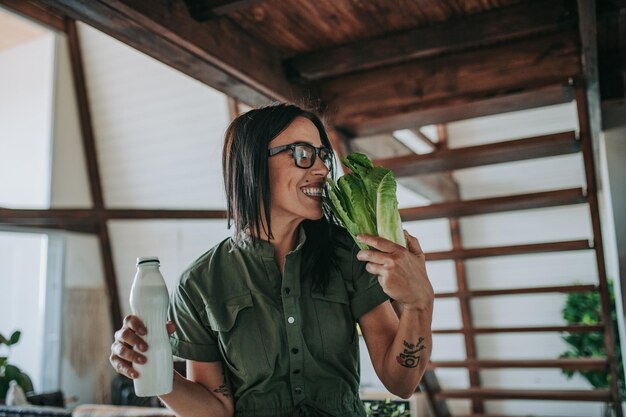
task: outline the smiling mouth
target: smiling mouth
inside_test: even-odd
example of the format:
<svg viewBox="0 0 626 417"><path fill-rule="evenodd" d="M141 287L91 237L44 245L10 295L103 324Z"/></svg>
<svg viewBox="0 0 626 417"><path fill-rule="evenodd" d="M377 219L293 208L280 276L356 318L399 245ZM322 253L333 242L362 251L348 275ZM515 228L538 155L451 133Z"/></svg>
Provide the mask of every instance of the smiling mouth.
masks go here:
<svg viewBox="0 0 626 417"><path fill-rule="evenodd" d="M306 195L310 197L322 197L323 189L322 187L302 187L302 192Z"/></svg>

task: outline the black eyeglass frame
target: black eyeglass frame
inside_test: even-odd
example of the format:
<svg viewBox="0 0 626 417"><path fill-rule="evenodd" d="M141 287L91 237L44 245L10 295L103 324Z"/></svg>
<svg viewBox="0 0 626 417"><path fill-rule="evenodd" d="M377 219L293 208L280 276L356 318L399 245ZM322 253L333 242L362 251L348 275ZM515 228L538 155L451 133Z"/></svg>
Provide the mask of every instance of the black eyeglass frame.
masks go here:
<svg viewBox="0 0 626 417"><path fill-rule="evenodd" d="M303 169L308 169L312 167L315 163L316 157L319 156L323 163L328 166L330 162L330 158L332 157L332 150L326 146L317 147L305 142L296 142L289 144L280 146L273 148L268 149L268 157L274 156L287 150L291 150L292 158L296 166ZM309 148L313 150L311 160L310 166L303 166L299 165L298 160L295 153L295 148L298 146L304 146ZM320 156L320 152L325 151L328 155L326 160Z"/></svg>

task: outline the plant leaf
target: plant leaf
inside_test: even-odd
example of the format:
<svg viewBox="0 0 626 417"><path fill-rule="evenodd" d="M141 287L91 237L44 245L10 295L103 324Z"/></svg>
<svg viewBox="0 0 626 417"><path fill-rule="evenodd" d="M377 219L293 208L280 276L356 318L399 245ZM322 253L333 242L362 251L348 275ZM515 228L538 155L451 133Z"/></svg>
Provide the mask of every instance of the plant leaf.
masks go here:
<svg viewBox="0 0 626 417"><path fill-rule="evenodd" d="M11 336L8 344L11 345L17 344L19 340L21 335L21 331L17 330Z"/></svg>
<svg viewBox="0 0 626 417"><path fill-rule="evenodd" d="M396 197L396 183L391 170L381 179L377 192L377 207L376 211L377 229L378 235L394 242L406 248L406 243L402 227L401 219L397 207L398 205Z"/></svg>

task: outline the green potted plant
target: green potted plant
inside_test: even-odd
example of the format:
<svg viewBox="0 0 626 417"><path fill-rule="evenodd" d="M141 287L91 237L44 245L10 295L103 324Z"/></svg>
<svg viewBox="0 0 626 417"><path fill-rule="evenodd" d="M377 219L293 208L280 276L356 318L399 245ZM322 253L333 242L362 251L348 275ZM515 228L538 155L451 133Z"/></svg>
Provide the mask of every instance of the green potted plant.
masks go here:
<svg viewBox="0 0 626 417"><path fill-rule="evenodd" d="M602 322L600 295L597 291L590 292L572 293L568 294L565 305L562 311L563 317L568 324L579 324L592 325ZM577 332L573 333L566 333L561 338L569 345L569 349L559 356L563 358L602 357L606 355L603 332ZM611 307L611 317L615 338L615 354L617 359L619 380L618 385L623 399L625 394L623 371L623 365L620 346L620 339L617 324L613 283L610 279L608 283ZM579 372L594 388L609 388L611 376L609 372L602 370L589 371L573 370L561 370L569 378Z"/></svg>
<svg viewBox="0 0 626 417"><path fill-rule="evenodd" d="M363 400L367 417L410 417L410 409L407 401L391 401L390 399L383 400Z"/></svg>
<svg viewBox="0 0 626 417"><path fill-rule="evenodd" d="M16 331L7 339L0 333L0 348L5 344L7 352L6 356L0 356L0 403L4 403L7 391L9 387L10 381L15 380L24 391L26 393L33 391L31 379L17 367L8 363L8 357L12 346L19 342L21 334L21 331Z"/></svg>

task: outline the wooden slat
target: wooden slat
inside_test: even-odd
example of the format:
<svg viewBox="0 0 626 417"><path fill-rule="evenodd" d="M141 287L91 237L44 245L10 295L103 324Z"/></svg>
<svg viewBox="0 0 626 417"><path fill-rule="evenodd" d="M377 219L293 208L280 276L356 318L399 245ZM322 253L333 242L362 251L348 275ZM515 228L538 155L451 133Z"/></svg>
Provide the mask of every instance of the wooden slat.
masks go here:
<svg viewBox="0 0 626 417"><path fill-rule="evenodd" d="M75 20L66 19L65 31L67 36L73 84L78 110L84 155L88 171L91 198L95 209L100 211L104 206L104 200L96 150L96 142L93 127L82 59L80 41L77 30L77 24ZM119 294L108 228L105 219L97 216L101 256L113 329L118 327L122 322Z"/></svg>
<svg viewBox="0 0 626 417"><path fill-rule="evenodd" d="M534 33L552 31L577 24L575 14L568 3L564 1L532 1L484 13L478 13L444 23L422 27L397 33L323 49L294 57L286 61L286 65L292 73L300 79L309 80L317 80L404 62L411 60L477 47L482 47L527 36Z"/></svg>
<svg viewBox="0 0 626 417"><path fill-rule="evenodd" d="M95 0L91 1L59 0L38 0L44 4L53 7L74 18L82 21L158 60L244 103L254 106L266 104L274 100L291 101L306 96L305 90L286 81L283 75L281 58L279 52L251 37L228 19L221 19L215 24L208 25L197 22L190 17L184 3L179 1L155 0L148 2L141 0Z"/></svg>
<svg viewBox="0 0 626 417"><path fill-rule="evenodd" d="M16 209L0 208L0 218L2 222L9 223L19 224L21 220L26 220L30 221L37 220L43 223L54 224L57 219L60 221L66 221L71 220L75 222L93 222L94 210L90 209Z"/></svg>
<svg viewBox="0 0 626 417"><path fill-rule="evenodd" d="M502 163L575 153L580 151L580 142L576 137L575 131L552 134L515 140L492 143L482 145L444 150L422 155L413 155L373 161L374 165L381 165L392 170L397 177L430 173Z"/></svg>
<svg viewBox="0 0 626 417"><path fill-rule="evenodd" d="M340 122L344 130L349 131L352 135L365 136L390 132L395 130L449 122L497 114L571 102L573 98L573 89L564 80L559 82L545 85L527 85L514 90L506 89L483 93L474 93L411 105L398 110L355 117L353 120L345 119Z"/></svg>
<svg viewBox="0 0 626 417"><path fill-rule="evenodd" d="M19 224L23 221L39 221L43 224L55 224L59 222L88 223L94 222L96 218L101 217L108 219L218 219L225 218L225 210L177 210L155 209L58 209L55 208L44 210L22 209L14 209L0 208L0 222L15 224Z"/></svg>
<svg viewBox="0 0 626 417"><path fill-rule="evenodd" d="M573 241L551 242L546 243L528 244L506 246L462 249L458 250L435 252L430 252L425 254L426 260L430 261L456 259L466 259L486 257L504 256L525 254L554 252L584 250L594 249L587 240L575 240Z"/></svg>
<svg viewBox="0 0 626 417"><path fill-rule="evenodd" d="M9 226L10 228L25 229L48 230L62 230L72 232L92 234L98 234L98 226L96 222L90 223L91 224L86 223L82 224L69 222L65 223L61 222L55 222L53 225L46 222L38 222L37 220L27 221L22 221L18 223L12 222L6 222L5 219L0 219L0 225Z"/></svg>
<svg viewBox="0 0 626 417"><path fill-rule="evenodd" d="M57 31L61 32L65 31L64 19L62 15L41 4L34 2L22 0L0 0L0 5L18 14Z"/></svg>
<svg viewBox="0 0 626 417"><path fill-rule="evenodd" d="M601 324L596 325L574 325L552 326L537 326L515 327L480 328L474 328L473 331L476 334L512 333L524 333L547 332L596 332L603 331L605 327ZM434 329L433 334L455 334L462 333L464 329Z"/></svg>
<svg viewBox="0 0 626 417"><path fill-rule="evenodd" d="M605 352L609 362L610 378L610 389L612 394L613 406L617 417L622 417L623 413L620 389L618 385L619 373L617 363L617 356L615 352L615 338L612 317L611 304L603 248L602 229L600 219L599 203L597 196L598 184L596 175L594 151L593 130L589 107L594 104L588 101L587 90L584 83L576 89L576 96L577 110L585 171L585 175L593 234L596 265L598 276L602 319L605 324L604 335Z"/></svg>
<svg viewBox="0 0 626 417"><path fill-rule="evenodd" d="M428 364L429 369L442 368L459 368L482 369L528 368L556 368L570 370L579 370L583 371L600 370L606 370L607 366L607 361L605 357L598 357L596 358L573 358L545 359L541 360L537 359L533 359L515 360L511 359L505 360L489 360L485 359L473 360L445 361L433 361Z"/></svg>
<svg viewBox="0 0 626 417"><path fill-rule="evenodd" d="M594 285L591 284L587 285L575 285L561 286L539 287L514 288L506 289L478 290L460 291L441 293L436 293L435 298L472 298L490 296L515 295L524 294L556 293L565 293L582 292L597 291L598 288Z"/></svg>
<svg viewBox="0 0 626 417"><path fill-rule="evenodd" d="M587 401L602 402L610 400L610 394L609 390L602 389L586 390L523 390L507 389L485 388L471 388L467 389L452 389L444 390L436 394L436 399L466 399L479 398L493 400L517 399L520 400L543 400L576 401Z"/></svg>
<svg viewBox="0 0 626 417"><path fill-rule="evenodd" d="M168 210L162 209L158 210L142 209L106 209L102 214L108 219L226 219L226 212L223 210Z"/></svg>
<svg viewBox="0 0 626 417"><path fill-rule="evenodd" d="M323 100L335 111L332 115L335 124L348 127L357 126L368 120L415 112L440 103L450 104L486 98L498 93L523 91L564 82L570 78L579 76L581 71L576 32L567 31L527 40L495 46L491 48L437 57L330 79L320 83L320 92Z"/></svg>
<svg viewBox="0 0 626 417"><path fill-rule="evenodd" d="M470 300L466 298L459 298L459 304L461 315L461 321L466 354L467 360L473 360L477 359L476 346L474 335L473 315L472 314ZM452 250L456 250L463 249L463 244L462 233L459 218L455 216L448 219L452 246ZM463 292L468 291L467 276L464 259L455 259L454 261L457 290ZM437 149L448 149L448 138L447 129L443 126L439 125L437 129L437 144L429 140L429 138L422 134L422 140L430 143ZM452 182L454 187L454 201L461 201L460 188L451 171L445 171L442 176ZM477 369L468 369L470 387L479 387L482 385L481 376ZM472 399L472 412L481 413L485 411L484 402L479 399ZM422 133L418 128L415 132Z"/></svg>
<svg viewBox="0 0 626 417"><path fill-rule="evenodd" d="M403 221L411 221L438 218L468 216L507 211L532 209L584 203L586 198L581 187L559 190L500 197L442 203L419 207L400 209L400 214Z"/></svg>

